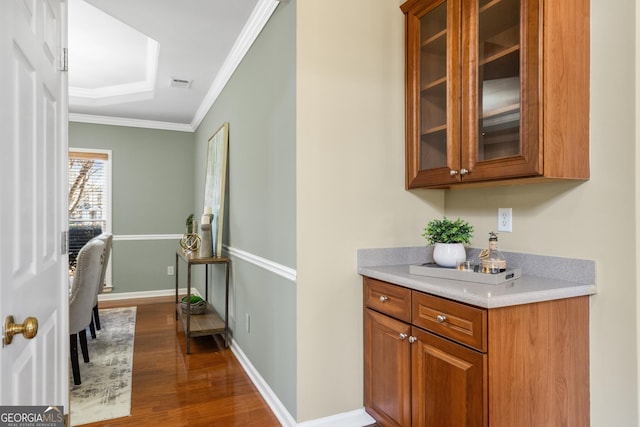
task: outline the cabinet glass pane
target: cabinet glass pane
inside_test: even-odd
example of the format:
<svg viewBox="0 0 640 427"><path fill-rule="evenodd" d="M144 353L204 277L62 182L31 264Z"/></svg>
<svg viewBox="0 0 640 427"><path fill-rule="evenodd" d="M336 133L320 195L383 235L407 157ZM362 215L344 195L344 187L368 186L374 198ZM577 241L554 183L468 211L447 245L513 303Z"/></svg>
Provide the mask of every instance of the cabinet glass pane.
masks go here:
<svg viewBox="0 0 640 427"><path fill-rule="evenodd" d="M429 169L447 166L446 136L447 122L447 9L445 1L420 19L420 136L420 169Z"/></svg>
<svg viewBox="0 0 640 427"><path fill-rule="evenodd" d="M521 155L520 129L520 0L479 0L478 41L478 140L477 152L479 161Z"/></svg>

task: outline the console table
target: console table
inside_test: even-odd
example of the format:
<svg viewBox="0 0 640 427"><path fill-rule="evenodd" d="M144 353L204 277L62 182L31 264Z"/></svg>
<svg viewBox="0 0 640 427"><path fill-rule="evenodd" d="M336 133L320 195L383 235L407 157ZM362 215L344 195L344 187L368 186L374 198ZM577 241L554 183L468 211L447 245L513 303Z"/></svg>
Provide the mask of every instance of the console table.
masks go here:
<svg viewBox="0 0 640 427"><path fill-rule="evenodd" d="M190 338L197 336L224 334L224 342L226 348L229 344L228 313L229 285L229 275L230 259L225 257L207 257L199 258L197 252L186 252L180 248L176 250L175 270L176 320L181 320L186 337L186 353L190 354ZM190 310L186 310L186 314L182 312L181 305L178 294L179 286L179 276L178 272L180 258L187 264L187 296L189 301L191 296L191 269L192 265L205 265L205 295L206 309L205 313L197 315L191 315ZM209 281L208 266L212 264L225 264L225 311L224 322L209 302L208 294L209 292Z"/></svg>

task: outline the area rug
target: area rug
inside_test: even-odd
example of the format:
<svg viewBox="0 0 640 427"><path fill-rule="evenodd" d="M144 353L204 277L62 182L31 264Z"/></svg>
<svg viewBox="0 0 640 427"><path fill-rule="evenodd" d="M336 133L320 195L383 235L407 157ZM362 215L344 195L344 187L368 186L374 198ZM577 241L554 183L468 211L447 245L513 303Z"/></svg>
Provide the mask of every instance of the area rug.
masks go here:
<svg viewBox="0 0 640 427"><path fill-rule="evenodd" d="M136 307L125 307L127 308L100 309L101 330L97 331L97 339L92 339L88 335L88 342L90 363L83 363L81 353L79 356L82 385L75 385L71 376L70 405L71 425L76 426L109 419L122 417L130 415L131 405L131 389L136 313Z"/></svg>

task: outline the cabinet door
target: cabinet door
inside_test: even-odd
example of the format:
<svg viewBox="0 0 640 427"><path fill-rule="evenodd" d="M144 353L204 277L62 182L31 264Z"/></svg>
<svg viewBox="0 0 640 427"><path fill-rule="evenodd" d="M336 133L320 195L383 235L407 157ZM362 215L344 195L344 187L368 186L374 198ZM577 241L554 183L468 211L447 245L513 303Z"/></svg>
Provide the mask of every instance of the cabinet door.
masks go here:
<svg viewBox="0 0 640 427"><path fill-rule="evenodd" d="M461 167L469 171L461 181L470 181L538 175L543 174L539 135L538 109L539 105L539 50L538 45L539 23L538 0L473 0L465 3L463 11L463 86L466 91L463 95L462 159Z"/></svg>
<svg viewBox="0 0 640 427"><path fill-rule="evenodd" d="M385 426L411 426L410 373L410 348L408 340L410 329L409 325L386 316L369 309L365 309L364 314L364 404L367 411L380 423Z"/></svg>
<svg viewBox="0 0 640 427"><path fill-rule="evenodd" d="M414 327L411 334L418 339L412 345L412 425L424 427L487 427L487 380L486 355Z"/></svg>
<svg viewBox="0 0 640 427"><path fill-rule="evenodd" d="M406 100L407 104L406 151L406 188L419 187L436 183L449 184L457 182L460 159L460 76L461 68L460 45L460 33L461 17L460 0L429 0L414 1L410 0L401 6L406 15Z"/></svg>

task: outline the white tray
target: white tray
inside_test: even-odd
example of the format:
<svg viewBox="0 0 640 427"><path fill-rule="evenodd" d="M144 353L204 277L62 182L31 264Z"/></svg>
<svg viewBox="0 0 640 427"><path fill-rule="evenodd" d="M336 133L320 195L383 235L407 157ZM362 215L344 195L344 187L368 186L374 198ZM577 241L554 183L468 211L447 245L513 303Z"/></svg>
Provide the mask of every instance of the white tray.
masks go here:
<svg viewBox="0 0 640 427"><path fill-rule="evenodd" d="M521 268L512 268L500 273L494 274L489 274L480 272L468 271L462 271L455 268L447 268L441 267L433 263L424 263L426 264L410 265L410 274L465 281L487 284L496 285L515 280L521 277Z"/></svg>

